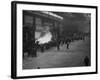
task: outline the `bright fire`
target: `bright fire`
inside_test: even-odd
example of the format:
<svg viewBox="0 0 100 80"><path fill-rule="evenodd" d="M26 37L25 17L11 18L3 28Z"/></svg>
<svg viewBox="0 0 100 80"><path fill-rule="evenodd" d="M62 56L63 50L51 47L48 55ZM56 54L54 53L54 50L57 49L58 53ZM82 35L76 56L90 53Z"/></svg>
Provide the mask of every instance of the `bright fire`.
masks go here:
<svg viewBox="0 0 100 80"><path fill-rule="evenodd" d="M36 40L36 42L39 41L39 44L49 43L47 42L51 41L52 37L52 36L51 32L47 32L47 34L46 32L44 36L39 38L39 39Z"/></svg>

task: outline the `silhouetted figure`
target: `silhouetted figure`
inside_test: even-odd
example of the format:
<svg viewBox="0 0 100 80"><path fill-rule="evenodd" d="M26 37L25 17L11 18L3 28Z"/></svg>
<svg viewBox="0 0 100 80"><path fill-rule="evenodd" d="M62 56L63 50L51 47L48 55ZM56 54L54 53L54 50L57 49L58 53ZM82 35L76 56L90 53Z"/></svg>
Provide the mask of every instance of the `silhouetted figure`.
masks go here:
<svg viewBox="0 0 100 80"><path fill-rule="evenodd" d="M58 40L57 43L57 50L60 50L60 40Z"/></svg>
<svg viewBox="0 0 100 80"><path fill-rule="evenodd" d="M66 40L66 46L68 50L69 48L69 42L70 44L69 39Z"/></svg>
<svg viewBox="0 0 100 80"><path fill-rule="evenodd" d="M41 48L41 52L44 52L44 45L42 43Z"/></svg>
<svg viewBox="0 0 100 80"><path fill-rule="evenodd" d="M31 43L30 42L31 46L28 52L29 52L29 55L27 56L36 57L37 57L37 53L38 45L39 42L38 41L35 43Z"/></svg>
<svg viewBox="0 0 100 80"><path fill-rule="evenodd" d="M36 52L38 50L39 46L39 42L38 40L35 44L35 46Z"/></svg>
<svg viewBox="0 0 100 80"><path fill-rule="evenodd" d="M37 69L40 69L40 67L37 67Z"/></svg>
<svg viewBox="0 0 100 80"><path fill-rule="evenodd" d="M85 66L89 66L90 61L89 60L88 56L87 55L84 59L84 62Z"/></svg>
<svg viewBox="0 0 100 80"><path fill-rule="evenodd" d="M58 44L57 46L57 50L60 50L60 48Z"/></svg>
<svg viewBox="0 0 100 80"><path fill-rule="evenodd" d="M69 43L67 41L67 49L69 49Z"/></svg>

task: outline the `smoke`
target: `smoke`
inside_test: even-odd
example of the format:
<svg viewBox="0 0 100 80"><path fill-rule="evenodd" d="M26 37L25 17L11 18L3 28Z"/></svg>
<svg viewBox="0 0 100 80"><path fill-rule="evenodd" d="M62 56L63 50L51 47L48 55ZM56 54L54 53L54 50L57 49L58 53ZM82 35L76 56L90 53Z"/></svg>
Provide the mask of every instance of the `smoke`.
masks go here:
<svg viewBox="0 0 100 80"><path fill-rule="evenodd" d="M36 42L39 41L39 44L49 43L47 42L51 41L52 37L52 36L51 32L46 32L45 35L36 40Z"/></svg>

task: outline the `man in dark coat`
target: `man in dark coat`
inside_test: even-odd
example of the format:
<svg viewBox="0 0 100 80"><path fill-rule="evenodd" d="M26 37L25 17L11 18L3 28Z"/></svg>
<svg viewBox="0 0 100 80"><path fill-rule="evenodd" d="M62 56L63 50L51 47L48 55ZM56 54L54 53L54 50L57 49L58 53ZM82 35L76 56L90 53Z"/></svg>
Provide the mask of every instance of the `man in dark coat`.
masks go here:
<svg viewBox="0 0 100 80"><path fill-rule="evenodd" d="M66 41L66 42L67 47L66 45L67 49L69 49L69 45L70 41L68 38Z"/></svg>

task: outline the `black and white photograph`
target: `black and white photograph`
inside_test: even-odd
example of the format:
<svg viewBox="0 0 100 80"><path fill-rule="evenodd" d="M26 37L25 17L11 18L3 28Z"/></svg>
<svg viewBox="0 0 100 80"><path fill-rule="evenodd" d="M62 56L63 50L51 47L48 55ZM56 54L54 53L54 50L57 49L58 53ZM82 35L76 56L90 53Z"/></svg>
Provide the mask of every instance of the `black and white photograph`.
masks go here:
<svg viewBox="0 0 100 80"><path fill-rule="evenodd" d="M91 25L90 24L91 18L91 14L89 13L78 13L64 12L60 12L42 11L38 11L24 10L23 13L23 69L35 69L50 68L69 67L73 67L90 66L91 64L91 55L90 50L91 34L90 29Z"/></svg>
<svg viewBox="0 0 100 80"><path fill-rule="evenodd" d="M97 8L96 6L76 5L54 4L39 3L29 2L19 2L15 1L13 2L12 3L12 51L12 77L14 78L41 77L52 76L56 75L57 76L64 75L85 74L90 74L97 73L97 41L96 43L97 35L96 31L97 29Z"/></svg>

